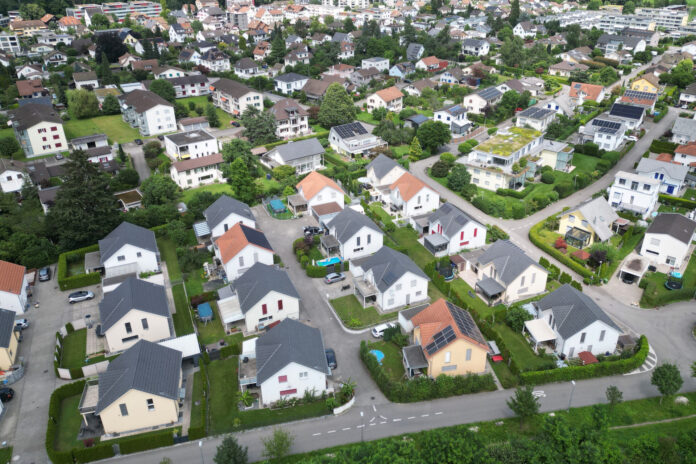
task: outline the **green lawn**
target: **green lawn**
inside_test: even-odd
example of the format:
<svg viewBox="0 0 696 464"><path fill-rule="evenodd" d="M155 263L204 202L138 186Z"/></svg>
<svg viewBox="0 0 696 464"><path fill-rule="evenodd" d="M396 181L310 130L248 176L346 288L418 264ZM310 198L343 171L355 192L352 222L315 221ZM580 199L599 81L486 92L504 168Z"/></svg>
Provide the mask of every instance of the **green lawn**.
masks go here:
<svg viewBox="0 0 696 464"><path fill-rule="evenodd" d="M351 328L362 328L371 326L382 322L396 319L398 313L394 312L387 314L381 314L372 306L363 308L355 295L351 294L331 300L331 304L345 326Z"/></svg>
<svg viewBox="0 0 696 464"><path fill-rule="evenodd" d="M688 418L665 423L647 425L643 426L610 430L609 435L611 439L615 440L620 444L629 445L631 441L643 437L666 437L678 435L682 432L696 429L696 418Z"/></svg>
<svg viewBox="0 0 696 464"><path fill-rule="evenodd" d="M378 341L368 344L369 349L373 349L381 351L384 355L381 365L386 374L394 381L400 381L404 380L405 371L402 360L402 352L400 348L391 342Z"/></svg>
<svg viewBox="0 0 696 464"><path fill-rule="evenodd" d="M521 334L514 331L504 323L495 323L494 328L503 339L514 360L522 371L531 371L538 370L548 364L548 362L536 355L530 346Z"/></svg>
<svg viewBox="0 0 696 464"><path fill-rule="evenodd" d="M223 339L226 335L218 310L216 302L212 301L209 303L213 310L213 320L206 322L196 321L198 333L199 343L206 345L211 344Z"/></svg>
<svg viewBox="0 0 696 464"><path fill-rule="evenodd" d="M627 240L623 240L623 236L616 236L611 239L618 238L618 243L613 243L615 247L621 244L618 254L617 259L608 266L604 266L601 271L601 278L610 279L614 274L618 268L619 264L635 249L641 241L645 233L645 229L641 229L639 233L632 234Z"/></svg>
<svg viewBox="0 0 696 464"><path fill-rule="evenodd" d="M203 283L205 282L204 271L202 267L194 271L186 273L185 280L186 290L189 297L192 297L203 293Z"/></svg>
<svg viewBox="0 0 696 464"><path fill-rule="evenodd" d="M12 457L13 448L11 446L9 447L0 449L0 464L10 464Z"/></svg>
<svg viewBox="0 0 696 464"><path fill-rule="evenodd" d="M518 382L518 378L512 373L505 361L500 362L490 362L491 366L495 374L503 387L504 388L511 388L517 386Z"/></svg>
<svg viewBox="0 0 696 464"><path fill-rule="evenodd" d="M82 442L77 440L77 437L82 420L81 416L78 410L82 392L78 394L66 398L61 402L60 413L57 420L56 432L54 446L57 451L68 451L74 448L83 448Z"/></svg>
<svg viewBox="0 0 696 464"><path fill-rule="evenodd" d="M202 407L203 383L200 372L194 372L193 382L192 399L190 418L190 427L193 428L202 426L202 413L201 409Z"/></svg>
<svg viewBox="0 0 696 464"><path fill-rule="evenodd" d="M493 314L494 310L503 306L501 305L494 307L490 306L477 296L473 288L462 279L456 278L450 283L452 288L467 305L471 309L477 312L481 318L486 318ZM474 295L472 297L469 292Z"/></svg>
<svg viewBox="0 0 696 464"><path fill-rule="evenodd" d="M658 212L673 213L685 214L691 211L691 209L683 207L663 204L659 204L661 205L658 208Z"/></svg>
<svg viewBox="0 0 696 464"><path fill-rule="evenodd" d="M178 282L181 280L182 276L177 257L175 244L169 238L159 238L157 241L158 248L161 254L161 258L165 261L170 281L173 282Z"/></svg>
<svg viewBox="0 0 696 464"><path fill-rule="evenodd" d="M391 216L383 209L380 203L375 202L369 205L371 211L374 212L385 226L389 224L393 223Z"/></svg>
<svg viewBox="0 0 696 464"><path fill-rule="evenodd" d="M435 260L435 257L422 245L418 241L418 234L411 228L404 227L402 228L397 228L394 232L390 234L399 246L405 247L408 255L420 268L424 268L428 264Z"/></svg>
<svg viewBox="0 0 696 464"><path fill-rule="evenodd" d="M141 138L139 131L131 127L122 120L122 116L120 115L101 116L89 119L73 119L64 122L64 127L66 138L69 139L99 133L105 133L112 143L123 143L130 142L137 138Z"/></svg>
<svg viewBox="0 0 696 464"><path fill-rule="evenodd" d="M87 329L79 329L67 335L63 338L62 346L61 367L67 369L80 367L85 364L86 352L86 345Z"/></svg>
<svg viewBox="0 0 696 464"><path fill-rule="evenodd" d="M656 272L647 272L641 280L646 280L650 283L645 289L640 303L642 307L652 307L656 305L660 305L674 291L667 289L664 285L668 278L667 274ZM692 289L692 291L688 292L684 299L690 299L693 294L693 289L696 288L696 251L691 257L682 277L683 289Z"/></svg>
<svg viewBox="0 0 696 464"><path fill-rule="evenodd" d="M185 293L183 284L179 284L172 287L172 292L174 301L176 308L176 313L173 314L173 322L176 334L178 336L194 333L193 323L191 319L191 315Z"/></svg>
<svg viewBox="0 0 696 464"><path fill-rule="evenodd" d="M195 97L189 97L175 100L178 103L182 103L188 110L188 102L194 102L198 106L202 107L204 110L208 104L212 104L212 102L209 102L207 96L199 96ZM221 124L221 128L226 128L230 127L230 121L233 119L231 115L216 107L216 112ZM198 117L199 115L194 111L190 111L189 114L190 117ZM202 114L205 116L205 113Z"/></svg>
<svg viewBox="0 0 696 464"><path fill-rule="evenodd" d="M206 191L215 194L225 194L229 196L233 196L233 189L228 183L214 183L196 188L186 189L183 192L181 199L184 203L188 203L198 192ZM279 183L274 179L268 180L263 177L255 179L255 182L259 190L265 194L267 194L271 188L279 186Z"/></svg>
<svg viewBox="0 0 696 464"><path fill-rule="evenodd" d="M84 262L84 256L79 259L75 260L68 263L67 276L73 276L79 275L85 273Z"/></svg>

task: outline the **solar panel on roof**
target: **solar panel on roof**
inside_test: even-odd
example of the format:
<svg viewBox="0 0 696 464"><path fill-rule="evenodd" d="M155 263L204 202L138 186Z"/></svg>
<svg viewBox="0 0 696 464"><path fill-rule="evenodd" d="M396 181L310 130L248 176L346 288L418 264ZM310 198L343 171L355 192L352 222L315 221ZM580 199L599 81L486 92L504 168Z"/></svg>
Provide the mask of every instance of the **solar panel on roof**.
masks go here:
<svg viewBox="0 0 696 464"><path fill-rule="evenodd" d="M635 119L639 119L643 112L643 108L641 107L629 105L615 103L611 108L610 115L615 116L628 118Z"/></svg>
<svg viewBox="0 0 696 464"><path fill-rule="evenodd" d="M360 135L367 134L366 130L359 122L353 122L355 123L350 123L339 126L335 126L334 129L338 134L342 138L350 138L356 135Z"/></svg>
<svg viewBox="0 0 696 464"><path fill-rule="evenodd" d="M595 119L592 121L592 125L595 126L602 128L609 128L615 130L619 129L621 127L621 123L614 121L610 121L602 119Z"/></svg>
<svg viewBox="0 0 696 464"><path fill-rule="evenodd" d="M466 315L463 311L456 308L449 307L450 312L456 323L461 333L474 337L472 336L477 333L477 329L475 324L471 318Z"/></svg>
<svg viewBox="0 0 696 464"><path fill-rule="evenodd" d="M382 278L382 279L387 285L391 286L398 278L393 272L389 271L387 271Z"/></svg>
<svg viewBox="0 0 696 464"><path fill-rule="evenodd" d="M437 333L433 336L433 341L426 346L425 348L428 354L431 355L435 353L444 347L455 339L456 339L456 335L452 327L448 325L441 331Z"/></svg>

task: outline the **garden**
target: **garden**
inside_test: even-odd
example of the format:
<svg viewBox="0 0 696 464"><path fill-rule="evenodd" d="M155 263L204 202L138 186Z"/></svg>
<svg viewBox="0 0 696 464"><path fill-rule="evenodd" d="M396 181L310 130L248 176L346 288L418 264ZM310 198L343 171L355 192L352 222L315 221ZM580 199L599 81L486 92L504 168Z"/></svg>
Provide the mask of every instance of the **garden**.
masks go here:
<svg viewBox="0 0 696 464"><path fill-rule="evenodd" d="M379 313L375 307L371 305L365 309L354 294L351 294L330 300L331 305L341 320L344 326L353 329L359 329L372 326L380 323L396 319L398 313L394 312L383 314Z"/></svg>
<svg viewBox="0 0 696 464"><path fill-rule="evenodd" d="M97 133L104 133L112 143L127 143L141 137L140 132L123 121L121 114L116 115L100 116L88 119L73 119L64 121L64 129L67 140Z"/></svg>
<svg viewBox="0 0 696 464"><path fill-rule="evenodd" d="M681 279L682 288L677 290L666 289L665 284L668 280L669 276L663 273L655 272L647 272L640 281L639 286L644 289L640 302L640 307L649 308L663 306L672 302L689 300L693 298L696 293L696 252L690 256L689 262Z"/></svg>

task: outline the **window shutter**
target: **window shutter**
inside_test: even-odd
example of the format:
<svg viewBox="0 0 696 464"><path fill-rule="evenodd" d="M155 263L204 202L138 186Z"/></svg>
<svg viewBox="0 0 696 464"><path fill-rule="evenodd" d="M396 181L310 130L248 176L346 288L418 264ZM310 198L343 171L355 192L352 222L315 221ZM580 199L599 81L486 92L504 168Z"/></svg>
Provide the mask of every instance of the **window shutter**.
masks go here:
<svg viewBox="0 0 696 464"><path fill-rule="evenodd" d="M473 236L476 237L477 237L477 230L479 229L475 228L474 231Z"/></svg>
<svg viewBox="0 0 696 464"><path fill-rule="evenodd" d="M262 314L267 314L267 306L266 304L262 304Z"/></svg>
<svg viewBox="0 0 696 464"><path fill-rule="evenodd" d="M279 300L278 301L278 310L282 310L283 308L283 300L281 299Z"/></svg>

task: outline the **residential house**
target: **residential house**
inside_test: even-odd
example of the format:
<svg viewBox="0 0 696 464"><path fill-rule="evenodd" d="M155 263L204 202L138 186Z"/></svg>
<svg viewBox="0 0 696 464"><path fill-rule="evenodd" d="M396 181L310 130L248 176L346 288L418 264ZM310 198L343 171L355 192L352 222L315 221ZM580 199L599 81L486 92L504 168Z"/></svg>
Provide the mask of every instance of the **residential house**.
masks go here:
<svg viewBox="0 0 696 464"><path fill-rule="evenodd" d="M568 172L572 166L572 162L574 151L574 147L567 143L544 139L537 154L538 158L534 162L539 169L544 166L549 166L555 170L566 172Z"/></svg>
<svg viewBox="0 0 696 464"><path fill-rule="evenodd" d="M145 340L141 340L122 354L110 362L106 370L99 374L98 381L87 382L79 404L79 409L85 423L88 423L87 416L96 415L106 435L116 435L136 431L142 431L170 426L179 423L181 392L183 378L181 366L182 352L176 349L166 347Z"/></svg>
<svg viewBox="0 0 696 464"><path fill-rule="evenodd" d="M210 92L207 75L201 74L195 74L193 75L171 78L167 78L166 80L171 83L175 90L176 98L184 98L204 95L208 95Z"/></svg>
<svg viewBox="0 0 696 464"><path fill-rule="evenodd" d="M313 56L306 45L299 45L290 49L288 54L285 55L283 63L286 67L294 67L301 64L309 64L312 57Z"/></svg>
<svg viewBox="0 0 696 464"><path fill-rule="evenodd" d="M247 57L244 57L237 61L234 66L233 70L236 75L242 78L247 79L258 76L265 75L266 73L260 65L252 59Z"/></svg>
<svg viewBox="0 0 696 464"><path fill-rule="evenodd" d="M226 112L237 116L242 115L248 106L253 106L260 110L263 110L263 98L261 93L239 82L224 78L221 78L210 86L213 96L213 104Z"/></svg>
<svg viewBox="0 0 696 464"><path fill-rule="evenodd" d="M200 116L202 117L183 118L178 121L178 130L185 132L195 130L205 130L210 129L210 125L205 116Z"/></svg>
<svg viewBox="0 0 696 464"><path fill-rule="evenodd" d="M614 234L613 228L615 222L620 218L602 196L585 201L576 207L562 212L559 216L559 225L558 232L563 235L568 245L578 248L586 248L597 242L605 242L611 238Z"/></svg>
<svg viewBox="0 0 696 464"><path fill-rule="evenodd" d="M539 107L530 107L516 114L517 119L516 124L517 127L528 127L544 133L550 124L555 120L556 112L555 110Z"/></svg>
<svg viewBox="0 0 696 464"><path fill-rule="evenodd" d="M601 51L606 56L620 51L624 51L632 53L644 52L646 48L646 43L644 39L637 37L630 37L622 35L602 34L597 40L595 48Z"/></svg>
<svg viewBox="0 0 696 464"><path fill-rule="evenodd" d="M354 289L357 297L364 307L375 305L383 311L387 311L409 305L416 305L428 300L428 277L409 257L384 245L374 254L359 261L351 263L351 273L354 278Z"/></svg>
<svg viewBox="0 0 696 464"><path fill-rule="evenodd" d="M145 340L155 342L171 338L173 334L167 295L163 286L141 280L136 276L130 276L113 290L105 294L99 306L101 329L105 337L107 352L112 353L120 352L131 347L139 340Z"/></svg>
<svg viewBox="0 0 696 464"><path fill-rule="evenodd" d="M295 168L295 172L300 175L319 169L324 169L323 158L325 151L317 137L298 141L292 141L288 143L277 146L264 155L262 161L271 168L283 165L291 166Z"/></svg>
<svg viewBox="0 0 696 464"><path fill-rule="evenodd" d="M675 121L672 130L671 142L682 145L696 141L696 119L678 117Z"/></svg>
<svg viewBox="0 0 696 464"><path fill-rule="evenodd" d="M480 39L467 38L462 41L462 53L465 55L476 56L480 57L488 55L490 51L490 45L487 41Z"/></svg>
<svg viewBox="0 0 696 464"><path fill-rule="evenodd" d="M570 88L569 97L572 103L577 106L581 106L586 100L600 102L605 98L605 90L603 86L591 84L575 82L572 82Z"/></svg>
<svg viewBox="0 0 696 464"><path fill-rule="evenodd" d="M222 154L218 153L175 161L171 164L170 171L170 175L176 184L183 189L190 188L195 188L208 184L224 182L225 179L222 170L222 166L224 162Z"/></svg>
<svg viewBox="0 0 696 464"><path fill-rule="evenodd" d="M689 167L681 164L672 162L671 158L663 161L659 156L657 159L647 158L641 158L636 169L636 173L646 176L659 182L659 192L670 195L677 195L686 185L686 179L689 172Z"/></svg>
<svg viewBox="0 0 696 464"><path fill-rule="evenodd" d="M353 72L350 78L351 82L358 86L368 85L374 80L378 79L382 74L375 68L368 68L366 69L358 69Z"/></svg>
<svg viewBox="0 0 696 464"><path fill-rule="evenodd" d="M376 135L370 134L360 122L354 122L332 127L329 134L329 142L332 149L339 153L352 156L359 155L367 155L377 148L386 145L386 142Z"/></svg>
<svg viewBox="0 0 696 464"><path fill-rule="evenodd" d="M178 61L181 63L185 63L190 62L196 65L200 64L201 55L198 51L190 48L185 48L180 52Z"/></svg>
<svg viewBox="0 0 696 464"><path fill-rule="evenodd" d="M131 67L134 72L140 70L149 72L153 72L157 68L159 67L159 63L157 59L146 59L148 60L131 61Z"/></svg>
<svg viewBox="0 0 696 464"><path fill-rule="evenodd" d="M383 232L371 219L351 208L345 208L331 219L326 226L329 234L321 237L321 246L327 256L335 254L348 261L365 257L377 252L383 245Z"/></svg>
<svg viewBox="0 0 696 464"><path fill-rule="evenodd" d="M133 273L139 274L160 271L160 255L154 233L150 230L127 222L123 222L105 237L99 241L100 263L104 270L105 278Z"/></svg>
<svg viewBox="0 0 696 464"><path fill-rule="evenodd" d="M10 116L15 137L19 142L25 154L28 158L67 151L67 142L63 128L63 121L51 105L30 103L19 107L11 112Z"/></svg>
<svg viewBox="0 0 696 464"><path fill-rule="evenodd" d="M218 147L217 139L204 129L186 132L171 134L164 137L164 143L166 152L174 161L208 156L219 152Z"/></svg>
<svg viewBox="0 0 696 464"><path fill-rule="evenodd" d="M696 142L690 142L683 145L678 146L675 150L674 158L674 162L693 168L696 167Z"/></svg>
<svg viewBox="0 0 696 464"><path fill-rule="evenodd" d="M400 79L404 79L408 76L412 74L416 71L414 64L408 61L399 63L392 66L389 71L389 77L395 77Z"/></svg>
<svg viewBox="0 0 696 464"><path fill-rule="evenodd" d="M29 99L40 98L49 96L49 91L43 87L41 79L32 79L28 80L19 80L15 83L18 90L19 95L20 99Z"/></svg>
<svg viewBox="0 0 696 464"><path fill-rule="evenodd" d="M389 187L389 191L384 194L382 199L388 204L391 210L398 213L403 217L410 217L426 214L438 208L439 204L439 194L409 172L405 172L393 183Z"/></svg>
<svg viewBox="0 0 696 464"><path fill-rule="evenodd" d="M518 37L523 38L523 39L536 37L537 34L543 34L547 31L543 25L538 25L534 24L529 21L523 21L518 23L517 23L513 29L513 34Z"/></svg>
<svg viewBox="0 0 696 464"><path fill-rule="evenodd" d="M4 371L10 371L15 364L16 357L18 352L18 345L21 332L15 330L15 322L16 312L5 309L0 309L0 369Z"/></svg>
<svg viewBox="0 0 696 464"><path fill-rule="evenodd" d="M690 104L696 102L696 81L685 88L685 89L681 91L679 102L681 104Z"/></svg>
<svg viewBox="0 0 696 464"><path fill-rule="evenodd" d="M406 59L411 62L417 62L423 55L425 50L424 46L418 43L409 43L406 52Z"/></svg>
<svg viewBox="0 0 696 464"><path fill-rule="evenodd" d="M637 79L633 81L630 85L630 89L644 92L655 93L659 93L660 89L659 79L652 74L643 74Z"/></svg>
<svg viewBox="0 0 696 464"><path fill-rule="evenodd" d="M14 32L18 37L27 36L33 36L38 34L44 31L48 31L48 27L43 21L37 20L18 20L10 22L9 27L10 31Z"/></svg>
<svg viewBox="0 0 696 464"><path fill-rule="evenodd" d="M424 247L437 256L454 254L461 250L482 247L486 242L486 227L482 225L451 203L445 203L428 217L428 233L424 235Z"/></svg>
<svg viewBox="0 0 696 464"><path fill-rule="evenodd" d="M2 32L0 35L0 49L4 52L10 53L16 57L21 51L21 45L18 36L14 34L10 34L6 32Z"/></svg>
<svg viewBox="0 0 696 464"><path fill-rule="evenodd" d="M445 60L441 60L435 56L430 56L418 60L415 66L417 70L422 70L430 72L436 72L445 69L449 63Z"/></svg>
<svg viewBox="0 0 696 464"><path fill-rule="evenodd" d="M236 279L246 272L253 264L258 263L273 265L273 250L265 235L260 230L249 227L240 222L235 224L214 241L216 258L221 262L228 279L232 280Z"/></svg>
<svg viewBox="0 0 696 464"><path fill-rule="evenodd" d="M415 96L420 96L422 91L426 88L434 89L437 84L432 80L428 78L424 78L426 79L421 79L403 86L402 89L407 94Z"/></svg>
<svg viewBox="0 0 696 464"><path fill-rule="evenodd" d="M646 112L653 112L656 103L658 94L654 93L638 91L629 89L625 91L623 95L619 98L618 102L622 104L626 104L644 108Z"/></svg>
<svg viewBox="0 0 696 464"><path fill-rule="evenodd" d="M344 209L345 194L341 188L331 179L323 175L316 171L312 171L296 185L299 194L306 203L309 209L319 206L332 203L336 203L339 209Z"/></svg>
<svg viewBox="0 0 696 464"><path fill-rule="evenodd" d="M69 144L72 150L83 150L87 155L89 161L98 164L108 163L114 159L112 148L109 144L106 134L94 134L87 136L77 138L69 140Z"/></svg>
<svg viewBox="0 0 696 464"><path fill-rule="evenodd" d="M355 45L351 42L341 42L339 45L339 52L337 58L340 60L348 60L355 57Z"/></svg>
<svg viewBox="0 0 696 464"><path fill-rule="evenodd" d="M274 77L275 89L276 91L287 95L297 91L301 91L309 79L310 78L293 72Z"/></svg>
<svg viewBox="0 0 696 464"><path fill-rule="evenodd" d="M458 135L465 134L471 129L472 125L467 116L467 109L458 103L449 107L438 110L434 112L433 120L441 122L446 125L447 125L452 134Z"/></svg>
<svg viewBox="0 0 696 464"><path fill-rule="evenodd" d="M588 70L590 67L584 64L570 61L561 61L561 62L554 64L549 67L549 74L554 76L567 77L565 78L571 77L571 74L575 72L583 72Z"/></svg>
<svg viewBox="0 0 696 464"><path fill-rule="evenodd" d="M489 348L486 341L469 312L456 306L443 298L441 298L418 312L410 320L413 327L413 345L402 348L404 365L408 377L412 377L419 369L427 368L428 377L435 378L441 375L453 376L484 373L486 367Z"/></svg>
<svg viewBox="0 0 696 464"><path fill-rule="evenodd" d="M655 208L657 203L661 180L649 176L622 171L618 171L615 175L614 181L609 190L609 201L612 207L618 211L627 211L639 214L645 219L650 215Z"/></svg>
<svg viewBox="0 0 696 464"><path fill-rule="evenodd" d="M610 353L614 353L621 330L603 310L588 296L568 284L564 284L553 292L533 304L537 311L537 319L533 321L527 321L525 328L529 331L529 322L544 321L538 324L541 329L536 332L532 329L532 338L538 343L545 341L551 344L552 349L568 358L577 358L580 353L589 352L595 355ZM535 336L539 332L547 337ZM545 337L547 340L538 340Z"/></svg>
<svg viewBox="0 0 696 464"><path fill-rule="evenodd" d="M389 59L380 57L373 57L371 58L367 58L362 60L361 64L361 68L363 69L376 68L380 73L388 71L390 66Z"/></svg>
<svg viewBox="0 0 696 464"><path fill-rule="evenodd" d="M286 319L256 339L253 351L244 353L251 363L249 367L242 365L240 369L240 385L255 383L261 390L260 401L266 405L294 398L303 398L307 391L319 396L328 389L327 376L332 375L327 363L323 338L319 329L311 327L292 319ZM241 377L248 368L250 372L250 377Z"/></svg>
<svg viewBox="0 0 696 464"><path fill-rule="evenodd" d="M653 263L667 265L678 270L689 261L691 243L696 239L696 222L678 213L661 213L653 219L646 232L642 242L640 254L649 258Z"/></svg>
<svg viewBox="0 0 696 464"><path fill-rule="evenodd" d="M276 102L270 110L274 115L276 122L276 135L280 138L291 138L306 135L312 132L308 121L309 113L295 100L287 98Z"/></svg>
<svg viewBox="0 0 696 464"><path fill-rule="evenodd" d="M417 113L404 119L404 127L412 128L417 130L421 125L430 120L431 119L422 114Z"/></svg>
<svg viewBox="0 0 696 464"><path fill-rule="evenodd" d="M173 23L170 27L169 32L168 30L170 42L179 43L184 43L188 39L193 38L193 34L191 32L184 28L182 24L177 23Z"/></svg>
<svg viewBox="0 0 696 464"><path fill-rule="evenodd" d="M469 80L470 77L462 68L456 67L445 70L443 73L438 75L438 82L441 84L466 84Z"/></svg>
<svg viewBox="0 0 696 464"><path fill-rule="evenodd" d="M399 179L406 171L401 165L392 158L390 158L382 154L380 154L366 166L366 174L372 187L390 186Z"/></svg>
<svg viewBox="0 0 696 464"><path fill-rule="evenodd" d="M23 314L28 308L28 300L27 291L29 284L26 275L26 268L20 265L0 260L0 308L14 312L16 314Z"/></svg>
<svg viewBox="0 0 696 464"><path fill-rule="evenodd" d="M44 64L48 67L55 66L59 66L67 64L67 55L59 51L53 51L47 55L44 59Z"/></svg>
<svg viewBox="0 0 696 464"><path fill-rule="evenodd" d="M210 234L213 240L221 236L237 223L241 223L251 228L256 228L256 220L251 210L247 204L223 194L203 212L203 215Z"/></svg>
<svg viewBox="0 0 696 464"><path fill-rule="evenodd" d="M244 332L251 333L262 330L285 319L299 319L299 295L286 272L275 266L256 262L245 273L236 279L229 285L218 290L218 307L221 319L227 328L231 327L236 323L242 321Z"/></svg>
<svg viewBox="0 0 696 464"><path fill-rule="evenodd" d="M464 105L468 111L477 114L482 114L486 108L492 107L502 99L503 93L495 87L491 87L480 90L476 93L470 94L464 97Z"/></svg>
<svg viewBox="0 0 696 464"><path fill-rule="evenodd" d="M95 72L91 71L87 72L79 72L73 73L73 80L75 84L76 89L83 89L92 90L98 88L99 84L97 76Z"/></svg>
<svg viewBox="0 0 696 464"><path fill-rule="evenodd" d="M176 130L176 120L174 110L174 105L153 92L141 90L134 90L120 97L122 116L124 121L128 123L131 127L138 128L141 135L146 137L174 131Z"/></svg>
<svg viewBox="0 0 696 464"><path fill-rule="evenodd" d="M229 56L225 53L217 49L212 49L202 53L201 53L198 64L213 72L223 72L230 71L231 68ZM237 72L237 68L235 68L235 73Z"/></svg>
<svg viewBox="0 0 696 464"><path fill-rule="evenodd" d="M10 159L0 158L0 187L3 193L20 192L27 182L31 183L31 179L26 175L24 163Z"/></svg>
<svg viewBox="0 0 696 464"><path fill-rule="evenodd" d="M40 66L32 65L20 65L16 70L17 79L40 80L43 78L47 78L49 76L44 73Z"/></svg>
<svg viewBox="0 0 696 464"><path fill-rule="evenodd" d="M72 16L64 16L58 20L58 28L63 32L68 32L70 28L75 28L82 25L81 21L77 18Z"/></svg>
<svg viewBox="0 0 696 464"><path fill-rule="evenodd" d="M403 108L403 94L396 86L392 86L378 91L371 95L367 99L367 108L369 112L371 112L379 108L384 108L392 112L399 113Z"/></svg>
<svg viewBox="0 0 696 464"><path fill-rule="evenodd" d="M627 129L626 124L624 120L607 116L598 116L584 126L580 128L580 132L583 142L589 141L597 144L599 148L608 151L614 151L618 149L625 139L625 133Z"/></svg>
<svg viewBox="0 0 696 464"><path fill-rule="evenodd" d="M337 76L345 79L349 79L354 71L355 71L355 67L344 63L333 64L326 72L322 73L326 75Z"/></svg>
<svg viewBox="0 0 696 464"><path fill-rule="evenodd" d="M547 100L541 104L542 109L543 108L555 110L556 114L562 114L566 116L570 116L575 112L568 106L566 101L559 98Z"/></svg>
<svg viewBox="0 0 696 464"><path fill-rule="evenodd" d="M186 76L186 72L182 69L172 66L165 66L161 67L156 65L152 70L155 79L166 79L182 77Z"/></svg>
<svg viewBox="0 0 696 464"><path fill-rule="evenodd" d="M614 103L609 112L609 116L624 122L628 130L638 130L643 121L645 111L643 107L620 103Z"/></svg>

